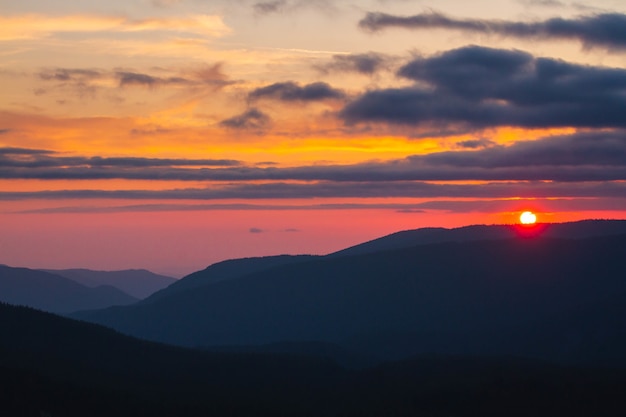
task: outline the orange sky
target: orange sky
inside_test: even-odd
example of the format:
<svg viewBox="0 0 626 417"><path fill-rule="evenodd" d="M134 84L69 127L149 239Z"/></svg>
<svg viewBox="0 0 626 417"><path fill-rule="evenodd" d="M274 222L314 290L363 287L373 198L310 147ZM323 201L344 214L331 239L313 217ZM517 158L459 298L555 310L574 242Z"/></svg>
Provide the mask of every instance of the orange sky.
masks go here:
<svg viewBox="0 0 626 417"><path fill-rule="evenodd" d="M287 253L325 253L403 229L517 222L520 211L535 210L542 222L560 222L589 218L626 218L626 124L621 116L626 95L626 41L603 25L602 16L625 20L626 5L610 0L580 3L482 0L469 4L455 0L427 3L376 0L307 2L291 0L226 2L113 0L90 4L62 1L52 4L30 1L10 3L0 18L0 202L0 263L30 267L115 269L139 267L180 276L226 258ZM567 20L574 31L566 37L551 29L555 16ZM595 37L597 28L605 28L608 38ZM529 25L522 35L511 28Z"/></svg>

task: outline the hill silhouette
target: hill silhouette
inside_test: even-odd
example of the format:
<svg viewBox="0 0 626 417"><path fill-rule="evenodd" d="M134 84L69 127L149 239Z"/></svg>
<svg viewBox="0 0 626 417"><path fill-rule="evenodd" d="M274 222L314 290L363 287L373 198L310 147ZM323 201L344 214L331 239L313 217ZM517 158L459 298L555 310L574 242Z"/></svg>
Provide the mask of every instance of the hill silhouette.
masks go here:
<svg viewBox="0 0 626 417"><path fill-rule="evenodd" d="M601 327L602 314L585 316L586 321L572 319L581 308L602 311L602 307L617 295L626 293L626 264L623 259L626 243L626 234L579 239L556 239L538 235L532 238L436 243L359 255L318 258L263 270L240 277L194 288L145 304L79 313L75 317L109 326L125 333L152 340L187 346L245 345L316 341L337 344L364 355L388 359L399 359L422 353L435 352L446 354L514 354L554 360L571 360L575 363L597 363L602 359L603 343L595 343L594 324ZM537 323L554 323L563 330L560 338L546 344L535 331ZM613 331L607 328L603 340L619 339L619 329L625 324L626 316L615 317ZM524 343L511 347L500 335L512 333ZM556 344L578 354L563 356L553 348ZM617 358L621 367L626 365L624 358ZM593 222L584 226L593 229Z"/></svg>
<svg viewBox="0 0 626 417"><path fill-rule="evenodd" d="M190 417L211 415L246 416L398 416L425 415L440 417L453 415L474 416L544 416L565 415L574 417L594 415L621 416L626 406L626 371L564 367L535 360L510 357L475 357L440 355L425 355L357 371L347 370L327 360L297 356L268 354L219 354L169 346L138 340L99 326L71 320L28 308L0 304L0 414L10 416L39 416L90 417L173 416Z"/></svg>
<svg viewBox="0 0 626 417"><path fill-rule="evenodd" d="M138 299L144 299L154 293L176 282L174 278L153 273L149 271L140 269L113 271L96 271L85 269L75 269L53 270L47 269L43 271L67 278L80 284L89 287L96 287L106 285L114 287Z"/></svg>
<svg viewBox="0 0 626 417"><path fill-rule="evenodd" d="M527 233L533 234L537 233L544 237L577 239L598 236L606 236L618 234L626 234L626 220L583 220L583 221L564 223L547 223L526 227L518 225L473 225L451 229L441 228L424 228L412 230L402 231L353 246L333 253L327 256L332 257L367 254L382 251L406 248L417 245L450 242L469 242L473 241L511 239Z"/></svg>
<svg viewBox="0 0 626 417"><path fill-rule="evenodd" d="M191 274L161 290L160 290L144 301L149 302L166 297L179 292L192 289L219 282L237 278L253 273L279 266L292 264L310 260L317 257L310 255L279 255L275 256L244 258L223 261L211 265L205 269Z"/></svg>
<svg viewBox="0 0 626 417"><path fill-rule="evenodd" d="M114 305L124 305L134 303L137 299L111 286L101 286L90 288L58 275L41 271L24 268L13 268L8 266L0 265L0 300L8 303L33 307L47 311L65 314L79 310L104 308Z"/></svg>

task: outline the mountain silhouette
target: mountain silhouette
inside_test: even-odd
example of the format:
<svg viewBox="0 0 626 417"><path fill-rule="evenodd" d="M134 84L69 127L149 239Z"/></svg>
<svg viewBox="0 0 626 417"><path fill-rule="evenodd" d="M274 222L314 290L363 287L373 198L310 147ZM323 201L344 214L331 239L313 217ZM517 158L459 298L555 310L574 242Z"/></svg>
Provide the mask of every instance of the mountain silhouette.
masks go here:
<svg viewBox="0 0 626 417"><path fill-rule="evenodd" d="M387 359L399 359L422 353L435 352L445 354L513 354L553 360L571 359L578 363L595 363L602 354L602 345L594 342L594 320L603 320L601 315L584 317L589 323L574 319L569 323L558 321L575 315L582 308L599 309L617 295L626 293L626 264L623 260L626 249L626 234L572 239L571 236L614 234L606 221L558 226L561 234L570 238L552 238L540 233L497 240L451 241L362 254L317 258L269 268L236 278L181 291L153 302L79 313L75 317L112 327L122 332L151 340L186 346L247 345L314 341L338 344L361 354ZM567 331L553 342L544 343L541 335L535 334L536 323L558 322ZM526 342L512 349L500 336L517 328L515 337ZM555 344L580 354L561 357L554 349ZM625 324L626 317L616 317L614 329L619 330ZM604 340L621 337L607 329ZM578 332L577 338L568 337L571 332Z"/></svg>
<svg viewBox="0 0 626 417"><path fill-rule="evenodd" d="M564 223L546 223L529 226L515 225L473 225L451 229L441 228L424 228L399 232L347 248L328 255L330 257L357 255L411 247L416 245L449 242L468 242L472 241L509 239L530 233L531 235L538 234L544 237L577 239L598 236L605 236L619 234L626 234L626 220L583 220L583 221Z"/></svg>
<svg viewBox="0 0 626 417"><path fill-rule="evenodd" d="M203 270L193 273L157 292L144 301L149 302L169 296L175 293L200 287L231 279L239 278L246 275L279 266L297 263L317 258L312 255L277 255L279 256L256 257L228 260L216 263Z"/></svg>
<svg viewBox="0 0 626 417"><path fill-rule="evenodd" d="M626 405L626 370L570 368L532 359L498 356L486 357L447 355L423 355L360 370L347 370L328 360L301 356L251 353L215 353L163 345L135 339L100 326L71 320L29 308L0 304L0 416L38 416L93 417L170 416L197 417L210 415L247 416L401 416L424 415L443 417L452 415L473 416L526 416L549 417L560 415L575 417L598 415L610 417L622 416Z"/></svg>
<svg viewBox="0 0 626 417"><path fill-rule="evenodd" d="M153 273L149 271L140 269L113 271L96 271L85 269L76 269L54 270L47 269L43 271L67 278L80 284L89 287L96 287L104 285L115 287L128 294L138 299L144 299L154 293L176 282L174 278Z"/></svg>
<svg viewBox="0 0 626 417"><path fill-rule="evenodd" d="M79 310L103 308L115 305L124 305L134 303L137 299L111 286L101 286L90 288L58 275L46 272L24 268L14 268L2 265L0 269L0 300L11 304L28 306L51 312L66 314Z"/></svg>

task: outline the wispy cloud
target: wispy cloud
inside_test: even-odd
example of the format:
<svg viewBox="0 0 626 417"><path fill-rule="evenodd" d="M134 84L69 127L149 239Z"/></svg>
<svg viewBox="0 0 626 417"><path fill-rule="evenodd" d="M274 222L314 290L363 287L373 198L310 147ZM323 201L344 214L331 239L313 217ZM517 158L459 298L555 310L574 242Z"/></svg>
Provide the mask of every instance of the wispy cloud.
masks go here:
<svg viewBox="0 0 626 417"><path fill-rule="evenodd" d="M439 28L528 39L560 39L580 41L585 47L602 47L612 49L626 49L626 15L618 13L607 13L581 17L573 19L556 18L535 22L477 19L456 19L440 13L431 12L408 16L400 16L376 12L369 12L359 23L360 27L371 32L393 27L411 29L426 29Z"/></svg>
<svg viewBox="0 0 626 417"><path fill-rule="evenodd" d="M300 85L294 82L281 82L258 88L249 93L248 98L251 100L256 100L266 98L290 102L299 101L303 102L314 101L318 101L332 99L342 99L347 96L343 91L332 87L328 84L323 82L318 82L305 85Z"/></svg>
<svg viewBox="0 0 626 417"><path fill-rule="evenodd" d="M243 113L221 121L220 124L223 127L244 130L264 130L271 122L271 118L260 110L255 108L250 108Z"/></svg>
<svg viewBox="0 0 626 417"><path fill-rule="evenodd" d="M185 33L191 33L203 36L218 37L231 32L220 16L210 15L200 15L183 18L157 18L137 19L121 16L78 15L62 16L28 15L20 15L8 16L0 16L0 41L45 37L57 33L79 32L83 33L104 32L134 32L157 31L169 31Z"/></svg>
<svg viewBox="0 0 626 417"><path fill-rule="evenodd" d="M322 72L329 72L333 71L342 72L354 72L368 75L372 75L383 69L388 69L391 62L396 61L391 57L384 54L372 52L361 54L355 54L335 55L332 57L332 61L322 65L314 66Z"/></svg>
<svg viewBox="0 0 626 417"><path fill-rule="evenodd" d="M556 181L562 182L626 181L626 129L609 132L587 132L528 141L517 142L509 146L497 145L475 147L466 145L457 150L410 156L396 160L337 165L265 166L245 165L233 160L208 160L129 158L69 157L41 151L15 148L0 149L0 179L124 179L172 181L206 181L232 183L244 183L252 181L308 181L344 182L435 181ZM244 119L233 126L243 129L249 121ZM271 188L257 185L259 193L271 192Z"/></svg>

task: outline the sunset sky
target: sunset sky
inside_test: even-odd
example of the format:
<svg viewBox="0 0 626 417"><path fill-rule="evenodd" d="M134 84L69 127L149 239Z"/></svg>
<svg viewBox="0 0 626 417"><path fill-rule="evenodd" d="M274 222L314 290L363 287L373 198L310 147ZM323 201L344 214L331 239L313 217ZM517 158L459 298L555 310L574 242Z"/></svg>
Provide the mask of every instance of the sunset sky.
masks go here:
<svg viewBox="0 0 626 417"><path fill-rule="evenodd" d="M560 222L590 218L626 218L626 3L622 0L569 1L547 0L274 0L129 0L85 1L0 0L0 263L35 268L148 269L178 277L227 258L288 253L322 254L405 229L517 222L521 211L534 210L540 222Z"/></svg>

